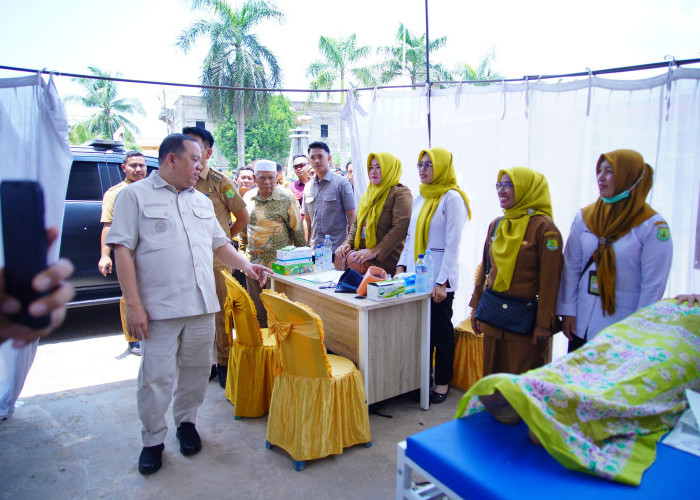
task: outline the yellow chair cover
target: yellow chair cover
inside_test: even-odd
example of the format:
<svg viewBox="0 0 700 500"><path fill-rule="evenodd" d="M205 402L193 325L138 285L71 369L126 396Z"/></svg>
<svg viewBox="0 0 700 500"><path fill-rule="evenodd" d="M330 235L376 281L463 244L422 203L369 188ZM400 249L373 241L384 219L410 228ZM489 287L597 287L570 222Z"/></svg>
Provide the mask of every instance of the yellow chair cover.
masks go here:
<svg viewBox="0 0 700 500"><path fill-rule="evenodd" d="M225 324L230 337L230 346L225 394L234 406L234 416L239 417L258 417L268 413L275 378L280 371L276 339L268 334L268 329L260 330L253 301L246 291L228 271L221 271L225 277L228 294L225 304ZM232 328L235 328L236 338L232 338Z"/></svg>
<svg viewBox="0 0 700 500"><path fill-rule="evenodd" d="M267 441L284 449L297 461L302 461L321 458L333 454L341 454L344 448L357 444L370 442L369 416L362 374L349 359L339 356L327 355L323 341L323 328L321 318L304 305L290 301L284 294L263 290L261 299L268 312L268 324L279 345L282 372L275 380L267 428Z"/></svg>
<svg viewBox="0 0 700 500"><path fill-rule="evenodd" d="M465 319L455 328L456 340L453 370L453 377L452 384L464 390L468 390L473 385L483 376L483 335L474 333L469 319Z"/></svg>

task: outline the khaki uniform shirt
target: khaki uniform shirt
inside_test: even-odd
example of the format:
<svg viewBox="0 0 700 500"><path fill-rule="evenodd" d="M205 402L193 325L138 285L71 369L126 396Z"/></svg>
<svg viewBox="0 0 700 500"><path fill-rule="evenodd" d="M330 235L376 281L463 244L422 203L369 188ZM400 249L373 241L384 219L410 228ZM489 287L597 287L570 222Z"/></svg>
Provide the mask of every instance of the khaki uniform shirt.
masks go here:
<svg viewBox="0 0 700 500"><path fill-rule="evenodd" d="M563 267L562 239L558 229L550 217L543 215L537 215L530 218L516 261L510 287L504 293L526 299L538 298L537 313L535 325L549 330L555 326L555 316L560 278ZM469 306L476 309L485 286L492 288L498 271L490 249L490 242L497 219L490 224L484 248L481 267L476 277L474 291ZM494 331L500 336L501 330L489 328L482 329L486 335ZM489 277L485 276L486 258L490 259L490 268ZM506 338L510 336L523 337L513 333L505 332Z"/></svg>
<svg viewBox="0 0 700 500"><path fill-rule="evenodd" d="M114 206L117 196L121 191L121 190L133 182L127 178L123 181L113 186L106 191L103 197L101 218L100 223L111 223L113 219L113 214Z"/></svg>
<svg viewBox="0 0 700 500"><path fill-rule="evenodd" d="M215 289L213 270L213 251L230 241L217 221L212 203L202 194L191 188L179 192L161 177L157 171L153 171L149 177L130 186L122 191L115 205L113 222L105 243L113 248L116 243L134 251L137 285L141 301L150 319L158 320L192 316L217 312L220 308Z"/></svg>
<svg viewBox="0 0 700 500"><path fill-rule="evenodd" d="M394 274L396 266L404 246L410 222L413 199L409 188L400 184L391 187L379 216L376 229L376 238L377 244L372 248L378 252L372 264L382 268L390 274ZM362 237L359 248L355 248L355 237L358 230L356 219L351 228L345 241L351 248L358 250L366 248L366 224L362 223L364 227L360 228Z"/></svg>

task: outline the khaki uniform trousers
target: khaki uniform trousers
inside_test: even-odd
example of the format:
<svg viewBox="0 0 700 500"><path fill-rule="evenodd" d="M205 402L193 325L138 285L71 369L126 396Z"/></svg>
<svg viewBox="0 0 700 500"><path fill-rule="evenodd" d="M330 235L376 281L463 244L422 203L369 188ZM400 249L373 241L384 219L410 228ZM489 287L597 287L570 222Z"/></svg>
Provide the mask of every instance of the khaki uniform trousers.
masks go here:
<svg viewBox="0 0 700 500"><path fill-rule="evenodd" d="M221 270L226 270L230 272L230 268L214 266L215 287L217 296L220 306L220 311L215 314L215 330L216 362L220 365L227 366L228 362L230 346L229 335L225 328L225 304L227 296L227 290L224 277L221 273Z"/></svg>
<svg viewBox="0 0 700 500"><path fill-rule="evenodd" d="M138 338L137 340L129 335L128 330L126 316L126 303L123 294L120 300L120 315L122 328L126 341L130 343L133 342L138 342Z"/></svg>
<svg viewBox="0 0 700 500"><path fill-rule="evenodd" d="M164 442L168 427L164 415L173 399L173 414L176 427L183 422L196 423L196 414L204 399L210 371L210 356L214 326L214 313L195 316L163 320L149 320L149 339L141 341L141 362L137 382L137 406L142 425L143 447L155 446Z"/></svg>

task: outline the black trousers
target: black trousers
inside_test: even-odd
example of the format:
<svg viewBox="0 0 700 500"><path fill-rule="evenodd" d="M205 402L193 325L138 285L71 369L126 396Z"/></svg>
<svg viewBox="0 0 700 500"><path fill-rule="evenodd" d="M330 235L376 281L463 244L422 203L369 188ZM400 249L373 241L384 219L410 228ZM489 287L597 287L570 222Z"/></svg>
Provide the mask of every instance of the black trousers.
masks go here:
<svg viewBox="0 0 700 500"><path fill-rule="evenodd" d="M573 352L581 347L587 343L587 339L582 339L576 335L572 335L572 340L569 340L568 349L568 353L569 353Z"/></svg>
<svg viewBox="0 0 700 500"><path fill-rule="evenodd" d="M448 292L446 297L441 303L435 303L431 298L431 324L430 329L431 355L434 347L435 353L434 380L436 385L444 385L449 384L453 377L453 365L455 345L455 339L454 328L452 323L454 292Z"/></svg>

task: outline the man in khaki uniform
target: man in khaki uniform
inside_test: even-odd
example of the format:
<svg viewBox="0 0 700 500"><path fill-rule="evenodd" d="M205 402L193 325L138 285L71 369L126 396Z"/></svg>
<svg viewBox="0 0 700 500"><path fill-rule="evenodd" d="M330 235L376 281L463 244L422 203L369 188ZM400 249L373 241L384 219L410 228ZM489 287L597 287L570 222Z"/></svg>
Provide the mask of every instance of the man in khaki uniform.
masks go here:
<svg viewBox="0 0 700 500"><path fill-rule="evenodd" d="M147 169L145 159L142 153L135 151L130 151L125 154L121 167L125 174L125 180L113 186L105 192L102 204L102 212L100 221L103 225L101 236L101 256L98 264L98 268L103 277L112 272L113 264L111 257L111 250L109 246L105 244L105 239L110 229L113 218L113 211L116 198L122 189L132 183L145 178ZM125 301L122 295L120 302L120 312L122 329L128 344L129 351L136 356L141 354L139 341L129 335L126 323L125 310Z"/></svg>
<svg viewBox="0 0 700 500"><path fill-rule="evenodd" d="M202 168L194 188L208 197L213 203L217 220L226 234L233 238L249 223L249 215L244 201L234 186L232 181L219 172L208 167L207 162L213 152L214 139L211 133L202 127L184 127L182 133L193 138L200 147L202 155L200 161ZM216 313L215 321L216 329L216 371L221 387L225 389L229 351L229 334L225 329L225 318L224 307L227 294L225 280L220 271L224 269L232 271L215 257L214 262L214 273L217 295L221 310ZM230 226L232 213L236 221Z"/></svg>
<svg viewBox="0 0 700 500"><path fill-rule="evenodd" d="M214 255L227 266L243 270L249 276L255 276L263 287L270 269L249 262L230 245L230 239L217 221L212 201L193 188L202 169L200 148L192 137L181 134L171 134L164 139L159 148L159 169L153 171L149 177L124 189L115 203L113 225L105 242L114 249L119 278L126 301L127 326L131 335L142 342L142 355L137 384L137 406L142 425L143 446L137 469L143 474L155 473L161 466L164 441L168 428L165 415L171 401L181 454L188 456L198 453L203 446L196 428L196 416L205 396L214 332L214 313L219 310L214 281Z"/></svg>

